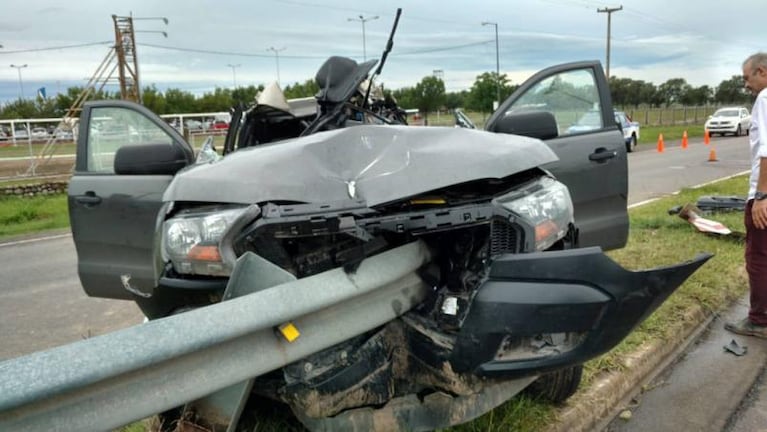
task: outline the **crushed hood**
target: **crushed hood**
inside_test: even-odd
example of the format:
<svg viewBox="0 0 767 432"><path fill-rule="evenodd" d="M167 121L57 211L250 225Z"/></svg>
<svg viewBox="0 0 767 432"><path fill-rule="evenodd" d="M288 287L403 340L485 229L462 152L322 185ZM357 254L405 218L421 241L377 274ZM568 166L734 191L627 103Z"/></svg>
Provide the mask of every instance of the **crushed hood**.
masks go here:
<svg viewBox="0 0 767 432"><path fill-rule="evenodd" d="M458 128L387 126L364 125L346 128L237 151L218 161L192 167L177 174L163 196L166 201L224 202L250 204L277 200L313 203L361 200L371 207L455 184L486 178L501 178L557 160L556 155L541 141L525 137Z"/></svg>

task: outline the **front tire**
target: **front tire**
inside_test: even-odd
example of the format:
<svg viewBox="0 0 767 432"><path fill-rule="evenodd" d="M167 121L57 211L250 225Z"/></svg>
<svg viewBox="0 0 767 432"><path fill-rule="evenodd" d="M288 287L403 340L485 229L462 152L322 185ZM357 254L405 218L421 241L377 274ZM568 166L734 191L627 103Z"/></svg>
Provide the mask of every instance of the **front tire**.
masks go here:
<svg viewBox="0 0 767 432"><path fill-rule="evenodd" d="M637 146L637 139L636 135L632 135L631 140L626 145L627 152L634 152Z"/></svg>
<svg viewBox="0 0 767 432"><path fill-rule="evenodd" d="M583 365L578 365L548 373L543 375L527 387L527 391L535 397L541 398L556 404L563 402L575 393L581 381L583 369Z"/></svg>
<svg viewBox="0 0 767 432"><path fill-rule="evenodd" d="M742 134L742 130L740 125L738 125L734 135L737 137L741 136Z"/></svg>

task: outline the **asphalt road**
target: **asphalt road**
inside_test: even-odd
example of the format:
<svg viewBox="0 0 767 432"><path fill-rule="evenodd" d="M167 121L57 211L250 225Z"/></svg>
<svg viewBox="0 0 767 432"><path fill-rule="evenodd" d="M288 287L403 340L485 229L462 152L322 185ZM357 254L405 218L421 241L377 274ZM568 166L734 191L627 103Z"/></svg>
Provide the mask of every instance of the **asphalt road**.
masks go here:
<svg viewBox="0 0 767 432"><path fill-rule="evenodd" d="M702 139L690 140L687 150L682 149L678 141L665 144L665 149L662 153L658 152L656 146L642 146L639 151L628 155L629 169L629 204L635 204L650 199L661 197L686 187L702 184L738 173L750 170L750 155L748 137L715 137L708 146L703 144ZM708 162L713 149L716 156L717 162ZM744 183L743 196L747 193L748 185Z"/></svg>
<svg viewBox="0 0 767 432"><path fill-rule="evenodd" d="M0 243L0 262L3 270L0 278L0 360L6 359L105 333L140 323L144 317L132 302L89 298L83 292L77 274L76 254L71 235L67 233L11 242Z"/></svg>

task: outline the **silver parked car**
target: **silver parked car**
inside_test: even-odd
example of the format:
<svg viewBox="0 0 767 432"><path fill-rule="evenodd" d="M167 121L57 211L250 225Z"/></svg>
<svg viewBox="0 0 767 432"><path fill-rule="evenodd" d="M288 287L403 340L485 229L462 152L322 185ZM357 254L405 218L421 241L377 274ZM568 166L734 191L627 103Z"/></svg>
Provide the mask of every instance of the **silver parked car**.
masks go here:
<svg viewBox="0 0 767 432"><path fill-rule="evenodd" d="M712 135L716 134L723 135L727 133L731 133L735 136L739 136L743 134L748 134L751 123L751 116L747 108L743 107L725 107L718 110L706 121L705 128Z"/></svg>

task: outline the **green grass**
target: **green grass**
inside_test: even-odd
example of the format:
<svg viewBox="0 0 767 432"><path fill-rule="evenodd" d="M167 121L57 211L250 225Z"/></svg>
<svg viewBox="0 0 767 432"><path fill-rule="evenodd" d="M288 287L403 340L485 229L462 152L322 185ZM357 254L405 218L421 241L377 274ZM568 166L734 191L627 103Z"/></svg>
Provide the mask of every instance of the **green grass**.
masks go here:
<svg viewBox="0 0 767 432"><path fill-rule="evenodd" d="M26 157L30 156L30 144L25 141L21 141L16 144L10 143L4 143L0 147L0 159L14 157ZM53 154L59 155L68 154L74 154L76 146L74 142L57 142L55 149ZM32 154L35 156L39 155L46 143L41 141L31 143Z"/></svg>
<svg viewBox="0 0 767 432"><path fill-rule="evenodd" d="M0 238L15 235L31 233L68 227L69 223L66 194L60 195L28 198L24 197L0 197Z"/></svg>

